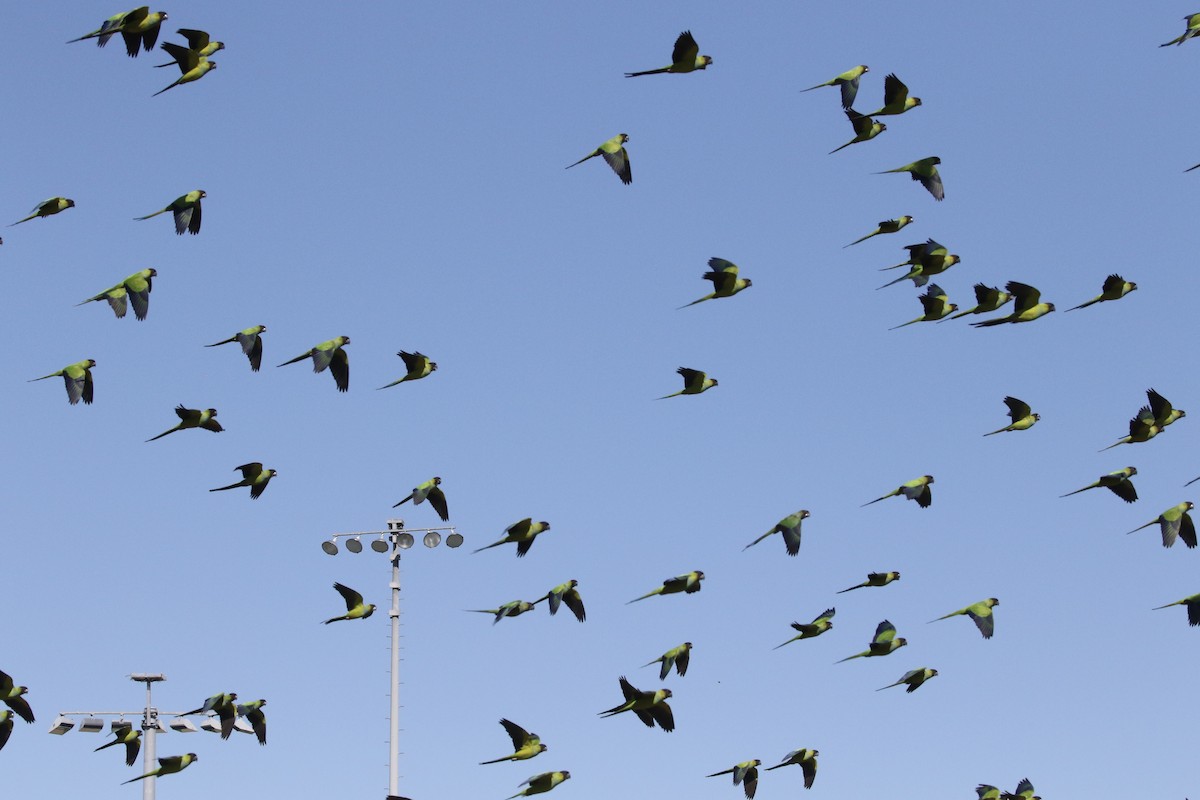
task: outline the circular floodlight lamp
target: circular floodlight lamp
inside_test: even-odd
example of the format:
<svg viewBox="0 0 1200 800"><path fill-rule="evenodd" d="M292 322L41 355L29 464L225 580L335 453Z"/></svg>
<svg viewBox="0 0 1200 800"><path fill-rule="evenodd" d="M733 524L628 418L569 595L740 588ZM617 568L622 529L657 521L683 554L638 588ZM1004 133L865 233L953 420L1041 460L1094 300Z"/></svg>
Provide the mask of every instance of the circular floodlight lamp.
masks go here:
<svg viewBox="0 0 1200 800"><path fill-rule="evenodd" d="M389 547L385 538L382 534L380 537L371 543L371 549L380 553L386 553Z"/></svg>
<svg viewBox="0 0 1200 800"><path fill-rule="evenodd" d="M462 545L464 540L462 535L456 532L452 532L446 539L446 544L451 548L456 548Z"/></svg>
<svg viewBox="0 0 1200 800"><path fill-rule="evenodd" d="M434 548L441 542L441 535L433 530L424 534L423 541L424 545L429 548Z"/></svg>
<svg viewBox="0 0 1200 800"><path fill-rule="evenodd" d="M347 550L356 554L362 552L362 544L359 537L354 537L345 543Z"/></svg>
<svg viewBox="0 0 1200 800"><path fill-rule="evenodd" d="M332 556L338 554L338 548L336 543L333 539L323 542L321 545L322 550L327 554Z"/></svg>
<svg viewBox="0 0 1200 800"><path fill-rule="evenodd" d="M414 537L409 533L405 532L398 535L397 540L397 544L400 549L408 549L412 547L415 541Z"/></svg>

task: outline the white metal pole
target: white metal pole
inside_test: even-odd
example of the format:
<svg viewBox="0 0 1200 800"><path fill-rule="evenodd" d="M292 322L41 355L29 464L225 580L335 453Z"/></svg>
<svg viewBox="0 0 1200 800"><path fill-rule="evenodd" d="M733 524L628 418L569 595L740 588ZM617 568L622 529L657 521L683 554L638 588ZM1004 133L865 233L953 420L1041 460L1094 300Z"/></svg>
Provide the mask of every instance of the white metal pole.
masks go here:
<svg viewBox="0 0 1200 800"><path fill-rule="evenodd" d="M151 695L152 682L146 680L146 705L142 722L143 740L143 773L149 773L156 766L156 743L157 723L156 714L152 708ZM150 777L143 780L143 800L155 800L156 778Z"/></svg>
<svg viewBox="0 0 1200 800"><path fill-rule="evenodd" d="M400 552L398 545L398 535L394 534L392 541L392 559L390 625L391 624L390 707L389 762L389 795L398 795L399 771L399 699L400 665L399 633Z"/></svg>

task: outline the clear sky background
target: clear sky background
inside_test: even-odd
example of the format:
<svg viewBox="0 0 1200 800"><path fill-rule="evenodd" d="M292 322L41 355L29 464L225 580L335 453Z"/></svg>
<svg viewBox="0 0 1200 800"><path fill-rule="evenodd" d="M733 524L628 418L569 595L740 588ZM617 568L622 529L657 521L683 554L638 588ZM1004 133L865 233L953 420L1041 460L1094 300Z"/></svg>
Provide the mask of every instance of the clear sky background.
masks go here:
<svg viewBox="0 0 1200 800"><path fill-rule="evenodd" d="M150 97L178 76L161 51L127 59L120 42L63 44L123 9L92 1L14 4L0 33L5 140L0 221L16 221L44 197L70 196L77 208L2 231L8 354L0 429L5 520L1 668L29 687L37 724L19 723L0 759L6 797L138 798L118 751L90 752L109 736L45 733L58 710L139 708L144 695L129 672L165 672L155 704L184 711L223 690L266 699L271 742L168 733L158 755L198 752L198 764L159 783L160 797L384 797L386 792L388 616L321 627L341 606L333 580L387 605L387 559L374 553L325 557L318 545L333 532L380 529L413 485L439 474L465 548L414 549L403 557L403 794L418 800L508 797L534 772L570 769L559 800L640 797L740 798L720 768L809 746L822 752L813 797L918 796L966 799L980 781L1010 790L1027 775L1043 797L1182 797L1200 785L1192 756L1200 635L1181 608L1150 609L1200 591L1199 552L1161 548L1157 528L1122 535L1199 491L1199 379L1195 368L1196 208L1199 41L1160 50L1194 9L1175 4L784 3L379 3L338 5L172 2L160 42L197 27L229 45L204 80ZM907 245L933 236L963 260L937 283L965 309L974 283L1031 282L1060 310L1030 325L970 329L967 319L887 330L922 313L911 284L876 291ZM798 92L865 62L858 109L875 109L890 71L925 101L875 140L826 155L853 136L834 89ZM655 656L687 639L696 645L687 677L670 676L676 732L595 715L620 701L618 676L657 689ZM589 621L538 611L494 626L475 610L536 596L578 578ZM1151 442L1096 452L1122 436L1151 386L1192 414ZM146 322L80 301L147 266L158 269ZM274 366L338 334L351 336L349 393L306 365ZM734 298L675 310L711 289L700 276L713 255L735 261L755 286ZM706 72L624 79L623 72L663 67L685 28L716 61ZM169 216L133 221L197 187L207 191L200 235L176 237ZM95 405L68 407L61 382L25 380L95 357ZM624 187L600 159L563 169L618 132L628 132L634 184ZM539 733L551 749L530 762L476 766L510 751L501 716ZM795 509L810 509L799 558L788 558L777 536L743 553L744 545ZM521 561L509 546L471 555L526 515L553 523ZM226 432L185 431L152 443L179 405L217 408ZM236 481L235 466L255 459L280 472L261 499L208 489ZM871 175L934 154L943 158L944 203L903 175ZM252 324L267 324L263 371L254 375L236 347L202 348ZM994 640L984 641L967 619L925 622L988 596L1000 597ZM1139 468L1134 506L1103 490L1058 498L1128 464ZM885 659L836 660L862 650L886 617L910 645ZM925 472L936 476L931 509L898 499L860 505ZM1043 418L1031 431L981 438L1006 423L1004 395L1026 399ZM1140 286L1126 299L1067 314L1114 271ZM623 603L693 568L707 572L702 593ZM404 373L398 349L426 352L440 367L429 379L375 392ZM796 767L762 774L760 800L806 795ZM677 366L707 370L721 385L702 396L652 400L680 388ZM832 604L835 629L814 640L772 648ZM914 694L873 691L921 665L942 673ZM835 596L874 570L903 572L898 584ZM902 213L917 221L899 234L841 247ZM425 505L400 509L410 528L440 523Z"/></svg>

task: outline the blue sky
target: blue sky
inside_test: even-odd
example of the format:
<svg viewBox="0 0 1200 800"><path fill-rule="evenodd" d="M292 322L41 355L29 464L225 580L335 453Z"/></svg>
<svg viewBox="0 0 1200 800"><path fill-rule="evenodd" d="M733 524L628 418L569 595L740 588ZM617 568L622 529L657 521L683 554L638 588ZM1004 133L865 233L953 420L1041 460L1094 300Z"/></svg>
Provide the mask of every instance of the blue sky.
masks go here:
<svg viewBox="0 0 1200 800"><path fill-rule="evenodd" d="M225 2L171 4L160 42L197 27L228 43L203 81L150 97L177 77L160 51L129 60L119 44L67 43L123 8L68 2L14 6L2 31L7 150L0 221L16 221L44 197L71 196L77 208L3 231L10 342L0 442L8 524L2 669L29 687L37 724L18 727L0 757L12 795L136 797L118 753L90 753L108 736L45 735L57 711L141 706L130 672L165 672L156 705L186 711L221 690L269 699L270 744L170 733L159 738L159 755L197 751L199 764L159 784L163 797L386 794L387 617L320 627L340 606L333 580L388 603L386 558L320 553L330 533L379 529L414 484L439 474L465 548L414 549L403 559L403 795L504 798L537 771L571 770L555 797L582 800L625 794L739 798L726 779L703 776L752 757L771 764L799 746L821 750L814 798L893 794L967 798L980 781L1011 789L1027 775L1043 797L1132 796L1151 774L1160 797L1196 792L1196 770L1173 743L1190 739L1196 697L1188 676L1200 646L1183 609L1149 610L1199 591L1195 552L1160 548L1156 529L1122 534L1197 494L1194 419L1186 418L1151 442L1109 450L1153 386L1185 410L1200 407L1200 384L1189 356L1196 277L1191 236L1200 157L1191 76L1200 46L1156 47L1181 33L1187 7L908 5L658 3L372 4L343 13L305 2L271 11ZM908 283L876 291L907 245L933 236L963 258L938 284L965 309L974 283L1030 282L1060 310L1033 324L973 330L962 320L887 330L921 313ZM826 155L853 136L834 90L798 91L865 62L859 109L876 108L890 71L925 101L875 140ZM678 730L670 734L595 714L619 702L618 676L655 689L656 670L639 666L686 639L695 644L688 676L668 678ZM468 610L536 596L578 578L589 621L538 612L494 625ZM146 266L158 269L146 322L78 302ZM304 365L274 366L335 335L350 335L350 392ZM675 310L710 290L699 277L713 255L735 261L755 286L735 298ZM685 28L715 61L704 73L624 79L623 72L661 67ZM25 382L86 357L96 358L94 406L69 407L57 381ZM201 234L177 238L168 217L132 222L197 187L207 191ZM501 716L539 733L551 750L522 764L476 765L507 752ZM519 562L508 547L470 554L526 515L554 526ZM628 133L634 184L625 187L599 159L562 169L620 131ZM799 558L787 558L777 536L743 553L745 544L799 507L811 510ZM179 405L217 408L227 432L184 431L148 445ZM254 459L281 473L258 502L241 492L207 493ZM871 175L933 154L942 157L943 204L902 175ZM267 324L263 371L253 375L236 347L202 348L252 324ZM926 621L988 596L1000 597L995 638L984 642L967 620ZM1058 497L1126 464L1138 466L1136 505L1101 491ZM863 648L886 617L911 644L888 658L832 663ZM858 506L925 472L937 476L930 510L899 500ZM1004 395L1026 399L1043 418L1030 432L980 437L1005 423ZM692 568L707 572L702 593L623 603ZM1129 298L1067 314L1114 271L1140 286ZM430 379L375 392L404 372L398 349L424 351L440 365ZM677 366L707 370L721 385L702 396L651 401L678 388ZM839 611L828 635L770 650L830 604ZM798 768L763 775L761 800L803 794ZM921 665L942 673L915 694L873 691ZM836 596L871 570L901 570L898 584ZM841 247L901 213L918 220L899 234ZM427 505L400 509L410 528L440 523Z"/></svg>

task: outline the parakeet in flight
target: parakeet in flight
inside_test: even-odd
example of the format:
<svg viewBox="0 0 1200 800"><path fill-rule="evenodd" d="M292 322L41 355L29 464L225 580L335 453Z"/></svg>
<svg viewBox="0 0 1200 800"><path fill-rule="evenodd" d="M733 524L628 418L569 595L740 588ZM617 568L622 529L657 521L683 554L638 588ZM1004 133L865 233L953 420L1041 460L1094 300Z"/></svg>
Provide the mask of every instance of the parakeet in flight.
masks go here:
<svg viewBox="0 0 1200 800"><path fill-rule="evenodd" d="M540 773L525 780L520 785L527 785L527 788L504 800L512 800L517 797L526 796L548 792L558 785L571 777L570 772L566 770Z"/></svg>
<svg viewBox="0 0 1200 800"><path fill-rule="evenodd" d="M815 637L832 628L832 620L836 613L836 609L832 607L827 609L810 623L806 624L798 622L791 623L791 627L800 633L795 636L772 649L778 649L794 641Z"/></svg>
<svg viewBox="0 0 1200 800"><path fill-rule="evenodd" d="M811 789L817 773L817 757L820 751L813 749L801 748L790 752L784 757L780 764L765 769L769 771L791 765L798 765L802 767L805 789Z"/></svg>
<svg viewBox="0 0 1200 800"><path fill-rule="evenodd" d="M510 755L478 763L483 765L509 761L526 760L534 757L547 750L547 746L543 744L537 734L528 732L523 728L507 719L502 718L499 722L508 734L512 742L514 752Z"/></svg>
<svg viewBox="0 0 1200 800"><path fill-rule="evenodd" d="M260 746L265 746L267 742L267 730L265 716L262 708L266 703L266 699L260 699L243 704L236 704L235 709L237 715L245 718L250 724Z"/></svg>
<svg viewBox="0 0 1200 800"><path fill-rule="evenodd" d="M202 410L186 408L182 405L178 405L175 410L180 422L174 427L146 441L148 442L156 440L177 431L193 428L201 428L214 432L223 432L223 427L216 420L217 410L212 408Z"/></svg>
<svg viewBox="0 0 1200 800"><path fill-rule="evenodd" d="M205 703L199 708L185 713L183 716L194 714L207 714L211 712L217 715L220 722L221 739L228 739L234 728L237 714L236 707L237 693L222 693L206 698Z"/></svg>
<svg viewBox="0 0 1200 800"><path fill-rule="evenodd" d="M892 491L861 506L864 507L891 497L903 495L907 500L915 500L921 508L928 508L932 502L930 486L935 481L932 475L925 475L902 484Z"/></svg>
<svg viewBox="0 0 1200 800"><path fill-rule="evenodd" d="M93 381L91 369L97 365L95 359L88 359L66 366L56 372L28 381L33 382L61 376L65 384L69 403L74 406L82 399L85 404L91 404L93 400Z"/></svg>
<svg viewBox="0 0 1200 800"><path fill-rule="evenodd" d="M345 585L335 582L332 587L342 596L348 611L345 615L324 620L323 624L329 624L335 621L345 620L364 619L371 616L376 608L375 604L365 604L361 594Z"/></svg>
<svg viewBox="0 0 1200 800"><path fill-rule="evenodd" d="M426 377L438 368L437 363L432 361L426 356L419 352L409 353L405 351L401 351L396 354L404 361L407 371L405 375L397 380L378 388L383 389L389 388L403 382L417 380Z"/></svg>
<svg viewBox="0 0 1200 800"><path fill-rule="evenodd" d="M79 306L89 303L103 300L108 302L117 318L123 318L127 312L128 302L132 301L136 318L140 321L144 320L148 314L149 295L152 290L152 280L158 274L155 268L148 268L132 274L119 283L77 304Z"/></svg>
<svg viewBox="0 0 1200 800"><path fill-rule="evenodd" d="M497 609L475 610L477 609L468 610L474 613L485 613L494 615L493 626L505 617L515 617L525 613L534 609L536 604L521 600L514 600L501 605Z"/></svg>
<svg viewBox="0 0 1200 800"><path fill-rule="evenodd" d="M517 557L524 557L530 549L536 537L540 534L550 529L550 523L544 521L534 522L530 516L508 526L505 530L503 538L489 545L476 549L475 553L508 543L517 543Z"/></svg>
<svg viewBox="0 0 1200 800"><path fill-rule="evenodd" d="M1186 23L1186 28L1183 34L1176 38L1166 43L1159 45L1163 47L1174 45L1178 46L1190 39L1200 35L1200 13L1194 13L1183 18Z"/></svg>
<svg viewBox="0 0 1200 800"><path fill-rule="evenodd" d="M909 215L905 215L895 219L881 221L877 226L875 230L843 247L844 249L857 244L878 235L895 233L914 221L915 218Z"/></svg>
<svg viewBox="0 0 1200 800"><path fill-rule="evenodd" d="M879 691L902 684L907 684L906 693L912 693L929 679L938 675L938 670L930 668L919 668L906 672L898 681L876 690Z"/></svg>
<svg viewBox="0 0 1200 800"><path fill-rule="evenodd" d="M1137 492L1130 479L1138 470L1134 467L1130 466L1123 469L1115 471L1103 476L1093 483L1078 490L1065 494L1059 497L1067 497L1090 489L1102 487L1110 489L1116 495L1128 503L1134 503L1137 499Z"/></svg>
<svg viewBox="0 0 1200 800"><path fill-rule="evenodd" d="M1002 432L1028 430L1040 419L1040 415L1032 412L1031 408L1027 403L1011 396L1006 396L1003 401L1009 410L1008 414L1012 423L1000 429L983 434L983 436L995 435Z"/></svg>
<svg viewBox="0 0 1200 800"><path fill-rule="evenodd" d="M923 104L919 97L910 97L908 88L894 73L886 76L884 87L884 106L866 116L898 115Z"/></svg>
<svg viewBox="0 0 1200 800"><path fill-rule="evenodd" d="M440 477L435 476L413 488L412 493L394 505L393 509L411 500L415 506L427 500L436 512L443 522L449 520L447 501L443 491L440 487L442 481Z"/></svg>
<svg viewBox="0 0 1200 800"><path fill-rule="evenodd" d="M158 759L158 767L138 777L122 783L122 785L142 780L149 777L161 777L180 772L192 763L198 760L198 756L194 753L189 753L181 756L169 756Z"/></svg>
<svg viewBox="0 0 1200 800"><path fill-rule="evenodd" d="M687 73L706 69L713 61L712 57L707 55L700 55L698 45L690 31L684 31L678 36L673 49L671 65L663 68L625 74L626 78L654 74L668 73L675 74Z"/></svg>
<svg viewBox="0 0 1200 800"><path fill-rule="evenodd" d="M649 592L626 603L630 604L653 596L680 593L694 593L701 590L701 582L705 576L702 571L693 571L686 574L667 579L661 586Z"/></svg>
<svg viewBox="0 0 1200 800"><path fill-rule="evenodd" d="M1100 302L1116 300L1137 289L1136 283L1126 281L1119 275L1114 273L1108 276L1103 283L1101 294L1079 305L1069 309L1066 311L1081 309Z"/></svg>
<svg viewBox="0 0 1200 800"><path fill-rule="evenodd" d="M1185 501L1164 511L1155 519L1128 532L1130 534L1156 524L1160 526L1163 548L1169 548L1173 546L1177 538L1181 539L1189 549L1197 547L1197 536L1195 526L1189 512L1195 507L1191 501Z"/></svg>
<svg viewBox="0 0 1200 800"><path fill-rule="evenodd" d="M14 726L13 717L13 712L6 709L0 712L0 750L4 750L3 749L10 737Z"/></svg>
<svg viewBox="0 0 1200 800"><path fill-rule="evenodd" d="M1007 303L1012 299L1012 295L995 287L989 287L982 283L977 283L973 286L977 302L977 305L971 308L953 315L950 319L954 319L971 314L980 314L995 311Z"/></svg>
<svg viewBox="0 0 1200 800"><path fill-rule="evenodd" d="M0 701L4 702L7 706L27 723L32 723L36 720L33 711L24 696L28 691L28 687L15 685L14 679L6 673L0 670Z"/></svg>
<svg viewBox="0 0 1200 800"><path fill-rule="evenodd" d="M36 218L44 218L61 212L69 208L75 207L75 202L70 199L62 197L54 197L43 201L36 205L28 216L9 225L11 227Z"/></svg>
<svg viewBox="0 0 1200 800"><path fill-rule="evenodd" d="M1200 594L1196 594L1171 603L1158 607L1152 610L1158 610L1178 605L1182 605L1186 606L1190 626L1200 626Z"/></svg>
<svg viewBox="0 0 1200 800"><path fill-rule="evenodd" d="M660 681L666 679L673 666L680 677L685 677L690 659L690 652L693 646L691 642L684 643L668 650L659 657L643 665L643 667L657 663L661 663L660 674Z"/></svg>
<svg viewBox="0 0 1200 800"><path fill-rule="evenodd" d="M836 86L840 87L842 107L849 110L855 101L862 75L869 71L869 67L865 65L858 65L836 76L830 80L800 91L805 92L828 86Z"/></svg>
<svg viewBox="0 0 1200 800"><path fill-rule="evenodd" d="M580 623L586 621L586 611L580 594L577 588L578 580L572 579L567 582L554 587L545 595L534 603L534 605L543 601L548 601L549 612L553 616L558 612L560 605L565 603L568 608Z"/></svg>
<svg viewBox="0 0 1200 800"><path fill-rule="evenodd" d="M1143 406L1135 417L1129 421L1129 434L1106 448L1102 448L1100 452L1122 444L1146 442L1162 431L1155 422L1154 414L1149 406Z"/></svg>
<svg viewBox="0 0 1200 800"><path fill-rule="evenodd" d="M198 56L206 58L225 48L225 43L217 41L211 41L208 33L202 30L190 29L178 29L177 33L184 36L188 41L187 49L195 52ZM175 66L178 62L175 60L154 66L158 68Z"/></svg>
<svg viewBox="0 0 1200 800"><path fill-rule="evenodd" d="M786 550L789 556L797 556L801 543L801 527L802 521L810 516L810 512L804 508L779 521L773 528L760 536L742 549L744 550L757 544L775 533L782 533Z"/></svg>
<svg viewBox="0 0 1200 800"><path fill-rule="evenodd" d="M174 58L181 72L181 76L172 83L151 96L157 96L177 86L199 80L218 66L217 62L211 61L197 51L174 43L167 42L162 44L161 48Z"/></svg>
<svg viewBox="0 0 1200 800"><path fill-rule="evenodd" d="M278 474L273 468L264 470L262 462L251 462L239 466L234 469L242 471L243 479L236 483L209 490L211 492L222 491L245 486L250 487L250 499L257 499L265 490L271 478Z"/></svg>
<svg viewBox="0 0 1200 800"><path fill-rule="evenodd" d="M708 389L718 385L718 380L708 377L704 371L681 367L675 371L684 379L684 388L680 391L655 399L665 399L676 396L698 394Z"/></svg>
<svg viewBox="0 0 1200 800"><path fill-rule="evenodd" d="M999 788L991 785L984 784L980 784L976 787L977 795L977 800L1000 800L1001 792Z"/></svg>
<svg viewBox="0 0 1200 800"><path fill-rule="evenodd" d="M1042 800L1039 796L1034 795L1034 789L1032 784L1027 777L1019 782L1015 793L1003 793L1001 797L1004 800Z"/></svg>
<svg viewBox="0 0 1200 800"><path fill-rule="evenodd" d="M112 16L102 24L101 28L67 43L77 42L91 38L98 38L98 46L103 48L112 35L120 33L124 39L128 57L137 57L140 47L148 52L152 50L157 40L162 22L167 19L167 12L158 12L150 13L148 5Z"/></svg>
<svg viewBox="0 0 1200 800"><path fill-rule="evenodd" d="M994 631L994 621L993 608L1000 603L997 598L988 598L938 618L929 622L946 619L958 615L965 615L971 617L985 640L992 638Z"/></svg>
<svg viewBox="0 0 1200 800"><path fill-rule="evenodd" d="M877 627L875 635L867 650L840 660L834 663L839 663L856 658L885 656L906 645L907 639L896 637L896 629L889 621L883 620Z"/></svg>
<svg viewBox="0 0 1200 800"><path fill-rule="evenodd" d="M628 134L622 133L603 143L588 155L567 167L568 169L584 162L593 157L602 156L612 169L620 178L624 184L631 184L632 180L630 163L627 152L623 146L629 139Z"/></svg>
<svg viewBox="0 0 1200 800"><path fill-rule="evenodd" d="M873 572L868 574L866 581L851 587L845 590L841 590L836 593L845 593L859 588L876 587L882 587L901 578L901 574L897 571L883 573Z"/></svg>
<svg viewBox="0 0 1200 800"><path fill-rule="evenodd" d="M947 296L938 284L929 284L925 293L918 297L925 311L924 315L889 329L893 330L922 321L928 322L943 319L958 308L957 304L949 303Z"/></svg>
<svg viewBox="0 0 1200 800"><path fill-rule="evenodd" d="M1035 320L1055 310L1054 303L1040 303L1040 291L1032 286L1014 281L1006 283L1005 288L1014 298L1014 310L1009 316L971 323L972 327L988 327L1006 323L1022 323Z"/></svg>
<svg viewBox="0 0 1200 800"><path fill-rule="evenodd" d="M125 762L127 766L133 766L140 751L141 745L141 730L130 725L113 729L114 736L113 740L94 749L94 753L117 745L125 745L126 757Z"/></svg>
<svg viewBox="0 0 1200 800"><path fill-rule="evenodd" d="M711 271L703 273L702 277L712 283L714 288L713 292L678 308L685 308L709 300L730 297L753 284L751 280L738 277L739 271L737 265L724 259L713 257L708 262Z"/></svg>
<svg viewBox="0 0 1200 800"><path fill-rule="evenodd" d="M942 201L944 197L944 189L942 180L936 166L941 163L940 157L933 156L924 158L901 167L880 172L875 174L908 172L913 180L919 181L937 201ZM882 112L875 112L872 116L878 115Z"/></svg>
<svg viewBox="0 0 1200 800"><path fill-rule="evenodd" d="M321 343L311 348L306 352L277 366L280 367L298 362L310 357L312 358L314 373L319 373L329 368L339 392L346 392L348 388L349 375L348 356L343 347L351 342L349 336L340 336Z"/></svg>
<svg viewBox="0 0 1200 800"><path fill-rule="evenodd" d="M829 152L830 155L853 144L867 141L874 138L888 129L886 124L877 121L868 116L860 114L852 109L845 109L846 116L852 125L855 135L853 139Z"/></svg>
<svg viewBox="0 0 1200 800"><path fill-rule="evenodd" d="M243 330L229 338L204 347L214 347L230 343L237 342L249 360L252 370L256 372L260 369L262 357L262 339L260 334L266 331L266 325L256 325Z"/></svg>
<svg viewBox="0 0 1200 800"><path fill-rule="evenodd" d="M1164 429L1171 424L1187 414L1184 410L1174 408L1168 400L1152 388L1147 390L1148 401L1154 417L1154 422L1160 429Z"/></svg>
<svg viewBox="0 0 1200 800"><path fill-rule="evenodd" d="M758 758L753 760L741 762L728 769L713 773L706 777L714 777L726 774L732 774L733 785L741 784L747 800L753 800L756 791L758 778L758 767L762 762Z"/></svg>
<svg viewBox="0 0 1200 800"><path fill-rule="evenodd" d="M137 221L145 220L164 213L172 212L177 235L182 235L185 231L194 235L200 232L202 218L201 199L207 196L205 190L193 190L177 198L164 208L145 216L133 218Z"/></svg>
<svg viewBox="0 0 1200 800"><path fill-rule="evenodd" d="M641 691L632 686L623 675L619 680L624 699L623 703L598 713L603 717L609 717L630 710L648 727L653 727L656 722L663 731L668 732L675 730L673 714L666 700L674 695L670 689L661 689L653 691Z"/></svg>

